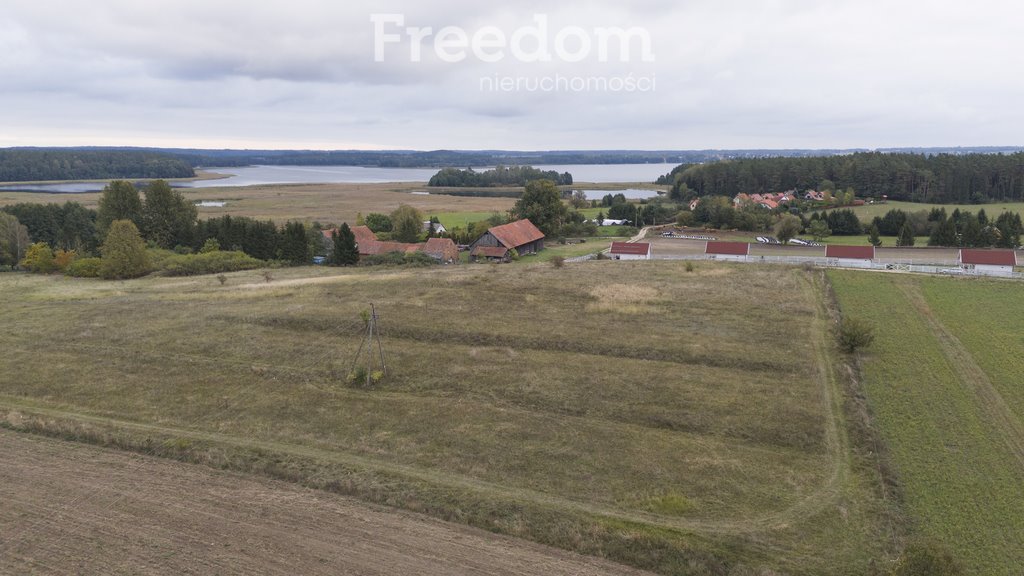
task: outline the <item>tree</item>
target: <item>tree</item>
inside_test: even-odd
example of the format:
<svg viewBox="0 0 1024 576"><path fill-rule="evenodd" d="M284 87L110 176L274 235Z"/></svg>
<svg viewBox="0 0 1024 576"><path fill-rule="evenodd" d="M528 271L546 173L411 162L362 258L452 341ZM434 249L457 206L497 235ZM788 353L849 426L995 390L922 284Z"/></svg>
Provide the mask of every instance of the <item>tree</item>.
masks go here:
<svg viewBox="0 0 1024 576"><path fill-rule="evenodd" d="M1024 231L1020 214L1016 213L1004 212L996 219L997 241L997 246L1005 248L1016 248L1021 245L1021 236Z"/></svg>
<svg viewBox="0 0 1024 576"><path fill-rule="evenodd" d="M21 267L33 272L47 274L56 270L53 252L49 245L43 242L38 242L29 246L23 259L20 263Z"/></svg>
<svg viewBox="0 0 1024 576"><path fill-rule="evenodd" d="M949 247L958 245L957 233L955 224L951 218L943 218L942 220L938 220L930 236L928 243L929 246L944 246Z"/></svg>
<svg viewBox="0 0 1024 576"><path fill-rule="evenodd" d="M396 210L391 213L390 218L392 225L392 237L395 241L400 242L411 243L418 242L422 233L422 224L424 219L420 211L413 207L408 205L402 204Z"/></svg>
<svg viewBox="0 0 1024 576"><path fill-rule="evenodd" d="M904 223L897 238L897 247L907 247L914 246L915 240L913 231L909 223Z"/></svg>
<svg viewBox="0 0 1024 576"><path fill-rule="evenodd" d="M524 192L511 211L516 219L528 219L547 236L553 236L557 235L567 216L567 208L561 199L561 195L554 182L545 179L529 182L525 187Z"/></svg>
<svg viewBox="0 0 1024 576"><path fill-rule="evenodd" d="M208 238L204 243L199 252L201 254L203 254L220 251L220 245L219 241L215 238Z"/></svg>
<svg viewBox="0 0 1024 576"><path fill-rule="evenodd" d="M287 222L285 226L281 243L281 258L289 262L294 265L302 265L307 264L311 261L313 254L313 246L309 238L305 225L301 222Z"/></svg>
<svg viewBox="0 0 1024 576"><path fill-rule="evenodd" d="M150 261L146 246L136 225L130 220L114 220L110 225L104 242L100 249L102 256L102 261L100 269L100 277L107 279L122 279L138 277L147 274L150 269Z"/></svg>
<svg viewBox="0 0 1024 576"><path fill-rule="evenodd" d="M970 213L966 213L961 216L960 235L960 245L964 247L978 247L982 245L983 241L983 235L981 226L977 217Z"/></svg>
<svg viewBox="0 0 1024 576"><path fill-rule="evenodd" d="M178 245L186 246L191 244L197 218L197 210L195 205L185 199L180 192L173 190L165 180L155 180L144 188L145 198L142 208L142 230L144 238L162 248L171 248Z"/></svg>
<svg viewBox="0 0 1024 576"><path fill-rule="evenodd" d="M347 223L343 223L339 230L335 230L332 235L332 251L330 259L331 264L337 266L351 266L357 264L359 259L359 255L354 234L349 227Z"/></svg>
<svg viewBox="0 0 1024 576"><path fill-rule="evenodd" d="M808 228L808 232L812 235L816 242L821 242L831 234L831 230L823 220L818 219L811 222Z"/></svg>
<svg viewBox="0 0 1024 576"><path fill-rule="evenodd" d="M21 224L17 217L0 211L0 266L16 266L22 260L31 241L27 227Z"/></svg>
<svg viewBox="0 0 1024 576"><path fill-rule="evenodd" d="M775 225L774 232L777 239L784 244L786 244L800 233L802 226L801 220L796 216L789 214L784 214Z"/></svg>
<svg viewBox="0 0 1024 576"><path fill-rule="evenodd" d="M870 229L869 234L869 241L871 245L877 248L882 246L882 242L879 231L878 226L873 224Z"/></svg>
<svg viewBox="0 0 1024 576"><path fill-rule="evenodd" d="M605 215L603 211L599 211L596 217L595 216L595 221L598 226L602 226L605 219Z"/></svg>
<svg viewBox="0 0 1024 576"><path fill-rule="evenodd" d="M393 228L393 224L391 218L385 214L375 213L370 213L365 218L365 225L372 231L376 233L387 232L391 232Z"/></svg>
<svg viewBox="0 0 1024 576"><path fill-rule="evenodd" d="M109 183L102 191L99 201L96 223L97 230L102 238L106 235L111 224L117 220L130 220L138 226L142 220L142 202L137 189L130 181L116 180Z"/></svg>
<svg viewBox="0 0 1024 576"><path fill-rule="evenodd" d="M574 208L579 209L585 208L589 206L589 202L587 199L585 190L573 190L571 199L570 203Z"/></svg>

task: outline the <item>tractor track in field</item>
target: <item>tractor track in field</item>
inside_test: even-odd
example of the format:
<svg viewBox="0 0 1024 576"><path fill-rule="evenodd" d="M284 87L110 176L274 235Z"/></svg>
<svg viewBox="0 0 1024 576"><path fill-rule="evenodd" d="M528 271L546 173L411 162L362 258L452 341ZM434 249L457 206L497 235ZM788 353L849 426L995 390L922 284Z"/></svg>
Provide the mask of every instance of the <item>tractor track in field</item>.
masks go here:
<svg viewBox="0 0 1024 576"><path fill-rule="evenodd" d="M1015 458L1019 469L1024 472L1024 423L1013 411L965 346L934 314L919 287L905 282L900 282L896 284L914 308L919 312L939 344L944 356L963 385L970 388L983 412L994 426Z"/></svg>

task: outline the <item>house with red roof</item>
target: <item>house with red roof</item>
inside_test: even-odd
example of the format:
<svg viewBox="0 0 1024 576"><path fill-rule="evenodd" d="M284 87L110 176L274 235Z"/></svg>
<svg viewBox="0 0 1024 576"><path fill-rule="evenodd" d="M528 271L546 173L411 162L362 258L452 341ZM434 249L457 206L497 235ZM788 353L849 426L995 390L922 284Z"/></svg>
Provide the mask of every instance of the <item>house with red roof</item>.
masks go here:
<svg viewBox="0 0 1024 576"><path fill-rule="evenodd" d="M545 236L529 219L524 219L492 228L470 245L470 254L475 260L478 256L492 260L497 259L506 259L514 249L519 255L534 254L544 249L544 240ZM499 249L503 249L506 254L502 256L498 255ZM487 251L477 250L481 248L487 248Z"/></svg>
<svg viewBox="0 0 1024 576"><path fill-rule="evenodd" d="M609 254L613 260L651 260L652 248L650 243L645 243L613 242L610 249Z"/></svg>
<svg viewBox="0 0 1024 576"><path fill-rule="evenodd" d="M434 258L443 264L449 264L458 262L459 256L459 251L457 245L449 238L429 238L426 243L422 246L421 251L426 254Z"/></svg>
<svg viewBox="0 0 1024 576"><path fill-rule="evenodd" d="M959 254L959 261L962 268L975 271L979 273L993 275L1007 275L1012 274L1017 263L1017 256L1015 250L979 249L960 249Z"/></svg>

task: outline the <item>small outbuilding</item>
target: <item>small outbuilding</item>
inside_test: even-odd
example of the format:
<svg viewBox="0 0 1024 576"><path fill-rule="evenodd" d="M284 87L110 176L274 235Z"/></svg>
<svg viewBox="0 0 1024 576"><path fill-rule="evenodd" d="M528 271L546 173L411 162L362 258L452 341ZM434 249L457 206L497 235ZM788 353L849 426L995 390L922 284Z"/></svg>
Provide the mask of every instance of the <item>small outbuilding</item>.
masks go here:
<svg viewBox="0 0 1024 576"><path fill-rule="evenodd" d="M750 247L748 243L739 242L717 241L708 241L706 244L705 254L716 260L735 260L744 261L748 259Z"/></svg>
<svg viewBox="0 0 1024 576"><path fill-rule="evenodd" d="M652 248L650 243L613 242L609 253L612 259L619 260L651 260Z"/></svg>
<svg viewBox="0 0 1024 576"><path fill-rule="evenodd" d="M481 261L506 262L510 261L510 253L509 249L502 246L476 246L471 249L470 254L471 260L475 262Z"/></svg>
<svg viewBox="0 0 1024 576"><path fill-rule="evenodd" d="M429 238L422 248L422 252L437 260L443 264L449 264L458 262L459 256L459 251L457 245L449 238Z"/></svg>
<svg viewBox="0 0 1024 576"><path fill-rule="evenodd" d="M507 251L515 250L519 255L534 254L544 249L544 240L545 236L528 218L514 222L491 228L471 245L471 256L478 247L503 248Z"/></svg>
<svg viewBox="0 0 1024 576"><path fill-rule="evenodd" d="M977 249L960 249L959 254L959 261L962 268L986 275L1011 275L1017 265L1017 258L1015 250Z"/></svg>
<svg viewBox="0 0 1024 576"><path fill-rule="evenodd" d="M826 247L826 258L833 260L836 265L849 267L868 268L872 267L876 255L874 246L848 246L830 245Z"/></svg>

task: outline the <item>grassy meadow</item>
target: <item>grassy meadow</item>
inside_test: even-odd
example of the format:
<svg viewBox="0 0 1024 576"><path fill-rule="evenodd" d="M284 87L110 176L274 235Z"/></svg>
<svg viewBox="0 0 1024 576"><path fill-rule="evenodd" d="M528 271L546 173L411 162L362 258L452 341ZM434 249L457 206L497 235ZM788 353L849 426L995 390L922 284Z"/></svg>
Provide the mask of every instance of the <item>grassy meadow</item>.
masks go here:
<svg viewBox="0 0 1024 576"><path fill-rule="evenodd" d="M983 208L990 219L995 220L1001 213L1006 211L1020 213L1024 218L1024 203L1019 202L957 205L953 204L938 204L891 201L887 203L870 204L852 208L863 223L870 223L874 217L881 217L890 210L897 209L910 213L923 210L928 211L934 208L945 208L948 214L957 209L976 213Z"/></svg>
<svg viewBox="0 0 1024 576"><path fill-rule="evenodd" d="M820 274L799 269L701 264L689 273L682 262L601 262L555 268L549 264L459 266L430 269L275 269L269 282L259 270L227 274L224 286L214 277L162 278L107 282L18 274L0 274L0 346L11 369L0 376L0 423L5 426L281 478L671 574L861 574L891 561L900 536L874 463L844 409L853 395L831 345ZM390 375L370 390L345 383L365 328L359 313L375 303ZM763 294L787 294L767 305Z"/></svg>
<svg viewBox="0 0 1024 576"><path fill-rule="evenodd" d="M877 326L877 340L863 359L863 386L896 470L908 514L918 534L948 547L971 575L1019 574L1024 562L1024 388L1020 387L1024 366L1024 321L1021 286L1018 282L942 278L829 271L843 313L868 320Z"/></svg>

